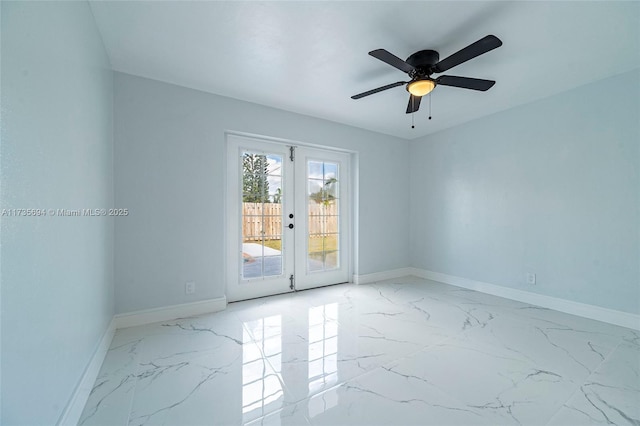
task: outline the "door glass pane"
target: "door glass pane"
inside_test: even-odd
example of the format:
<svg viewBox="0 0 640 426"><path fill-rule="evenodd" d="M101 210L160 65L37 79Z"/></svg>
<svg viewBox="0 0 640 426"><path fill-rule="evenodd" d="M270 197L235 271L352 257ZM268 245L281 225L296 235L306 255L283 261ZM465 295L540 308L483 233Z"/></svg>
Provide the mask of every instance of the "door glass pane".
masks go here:
<svg viewBox="0 0 640 426"><path fill-rule="evenodd" d="M339 235L339 212L338 208L339 196L339 165L335 163L318 161L307 161L307 221L308 225L307 246L307 268L308 272L323 271L339 268L338 253L340 242Z"/></svg>
<svg viewBox="0 0 640 426"><path fill-rule="evenodd" d="M322 271L324 267L323 263L322 258L324 247L324 243L322 234L310 234L308 240L308 244L307 251L308 255L307 262L307 267L308 271L312 272L317 271Z"/></svg>
<svg viewBox="0 0 640 426"><path fill-rule="evenodd" d="M325 233L328 234L334 234L338 233L339 229L338 224L339 226L339 217L336 215L331 215L327 214L324 218L325 222Z"/></svg>
<svg viewBox="0 0 640 426"><path fill-rule="evenodd" d="M283 157L278 155L246 151L242 157L242 220L242 244L241 259L242 269L241 273L243 279L251 279L283 275L282 246L282 165Z"/></svg>

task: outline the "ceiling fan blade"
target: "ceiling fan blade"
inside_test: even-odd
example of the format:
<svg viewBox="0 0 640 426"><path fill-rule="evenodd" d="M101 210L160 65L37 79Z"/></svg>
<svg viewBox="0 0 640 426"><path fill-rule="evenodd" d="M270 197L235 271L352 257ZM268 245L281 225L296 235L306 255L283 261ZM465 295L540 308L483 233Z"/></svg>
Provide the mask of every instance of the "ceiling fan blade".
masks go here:
<svg viewBox="0 0 640 426"><path fill-rule="evenodd" d="M502 41L493 35L487 35L487 36L475 42L437 63L434 68L434 72L439 73L443 72L458 65L474 58L496 48L502 45Z"/></svg>
<svg viewBox="0 0 640 426"><path fill-rule="evenodd" d="M370 52L368 54L398 69L406 73L414 70L414 67L384 49L377 49Z"/></svg>
<svg viewBox="0 0 640 426"><path fill-rule="evenodd" d="M359 99L379 92L396 87L406 84L406 82L399 81L401 82L398 82L394 83L374 89L355 95L350 98L354 99Z"/></svg>
<svg viewBox="0 0 640 426"><path fill-rule="evenodd" d="M489 80L471 78L465 77L443 75L436 79L436 83L439 85L456 87L475 90L481 91L485 91L491 88L495 83L495 81Z"/></svg>
<svg viewBox="0 0 640 426"><path fill-rule="evenodd" d="M410 96L406 112L408 114L418 111L422 97L411 95Z"/></svg>

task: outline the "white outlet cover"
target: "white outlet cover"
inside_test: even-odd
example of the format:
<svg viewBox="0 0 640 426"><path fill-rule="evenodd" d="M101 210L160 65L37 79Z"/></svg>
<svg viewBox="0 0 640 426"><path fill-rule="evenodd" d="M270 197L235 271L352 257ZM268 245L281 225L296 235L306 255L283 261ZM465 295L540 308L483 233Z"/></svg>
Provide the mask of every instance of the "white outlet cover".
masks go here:
<svg viewBox="0 0 640 426"><path fill-rule="evenodd" d="M527 273L527 283L530 284L536 284L536 274L534 273Z"/></svg>
<svg viewBox="0 0 640 426"><path fill-rule="evenodd" d="M185 287L185 294L191 294L195 293L195 282L191 281L190 282L186 282Z"/></svg>

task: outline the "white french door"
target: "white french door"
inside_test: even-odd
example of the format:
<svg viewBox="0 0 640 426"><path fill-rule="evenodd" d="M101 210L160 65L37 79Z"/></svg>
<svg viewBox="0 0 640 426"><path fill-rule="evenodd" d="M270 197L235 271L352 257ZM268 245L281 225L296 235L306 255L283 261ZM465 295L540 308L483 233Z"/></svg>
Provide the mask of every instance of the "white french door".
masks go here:
<svg viewBox="0 0 640 426"><path fill-rule="evenodd" d="M335 151L284 144L231 134L227 138L228 171L227 186L228 201L227 246L227 297L230 302L349 281L351 244L350 231L349 154Z"/></svg>
<svg viewBox="0 0 640 426"><path fill-rule="evenodd" d="M295 243L296 250L295 263L296 289L304 289L349 281L350 236L349 167L349 154L338 152L298 146L295 150L295 183L294 188L296 217L300 219L296 222Z"/></svg>

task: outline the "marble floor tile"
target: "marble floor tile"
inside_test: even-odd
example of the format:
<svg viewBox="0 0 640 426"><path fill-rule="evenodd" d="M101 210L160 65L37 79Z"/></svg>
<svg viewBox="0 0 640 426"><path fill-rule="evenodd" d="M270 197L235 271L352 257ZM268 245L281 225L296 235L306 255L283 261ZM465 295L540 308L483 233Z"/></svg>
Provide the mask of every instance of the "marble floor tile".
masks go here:
<svg viewBox="0 0 640 426"><path fill-rule="evenodd" d="M136 383L139 364L139 356L143 340L142 336L127 336L129 339L118 336L113 342L107 354L79 422L80 425L127 425L129 413Z"/></svg>
<svg viewBox="0 0 640 426"><path fill-rule="evenodd" d="M607 356L621 341L619 336L609 334L583 326L567 326L563 324L534 318L514 318L508 315L496 315L489 326L470 329L461 334L457 337L481 345L487 345L500 348L511 355L533 363L542 370L551 372L576 383L582 383L602 362Z"/></svg>
<svg viewBox="0 0 640 426"><path fill-rule="evenodd" d="M458 408L471 411L483 417L492 418L494 424L544 424L574 392L577 384L557 373L543 369L528 359L500 346L485 345L457 338L453 338L387 366L389 370L399 375L421 380L460 402Z"/></svg>
<svg viewBox="0 0 640 426"><path fill-rule="evenodd" d="M144 365L139 374L129 420L129 425L167 424L174 425L223 424L240 424L256 419L283 407L283 387L280 378L269 366L253 343L243 345L242 350L222 350L196 359L172 358L156 360Z"/></svg>
<svg viewBox="0 0 640 426"><path fill-rule="evenodd" d="M342 424L365 425L465 425L473 424L494 425L501 419L493 413L483 413L476 409L466 407L464 403L448 395L428 381L421 377L402 373L386 367L380 367L366 374L320 394L314 396L298 404L298 410L303 412L310 420L313 425L337 425Z"/></svg>
<svg viewBox="0 0 640 426"><path fill-rule="evenodd" d="M640 347L624 343L615 348L599 367L579 388L574 395L551 420L550 424L555 425L627 424L640 425Z"/></svg>
<svg viewBox="0 0 640 426"><path fill-rule="evenodd" d="M391 424L524 425L640 424L640 332L414 277L407 277L365 285L346 284L234 303L221 312L117 330L81 418L81 425L306 425Z"/></svg>
<svg viewBox="0 0 640 426"><path fill-rule="evenodd" d="M297 405L288 405L288 406L280 410L273 412L251 422L245 423L245 425L252 426L306 426L310 425L310 422Z"/></svg>

